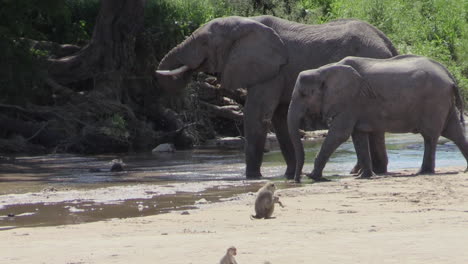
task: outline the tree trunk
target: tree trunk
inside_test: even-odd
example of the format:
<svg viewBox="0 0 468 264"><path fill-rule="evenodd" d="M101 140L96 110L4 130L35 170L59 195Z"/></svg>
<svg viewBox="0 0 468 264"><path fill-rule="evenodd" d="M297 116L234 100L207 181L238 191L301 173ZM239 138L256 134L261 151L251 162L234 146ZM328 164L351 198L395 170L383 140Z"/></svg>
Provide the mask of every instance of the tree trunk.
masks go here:
<svg viewBox="0 0 468 264"><path fill-rule="evenodd" d="M48 59L48 77L45 82L50 85L56 95L71 94L68 98L68 104L62 106L60 111L65 110L67 105L72 108L72 115L78 120L85 120L85 125L81 124L75 136L66 142L65 151L69 150L88 153L117 152L125 151L134 148L134 142L144 134L146 141L138 144L150 149L154 136L151 127L137 117L132 106L139 106L140 104L132 102L131 94L128 88L138 86L141 90L151 85L152 74L143 71L137 61L142 56L136 52L142 47L137 47L137 40L141 39L144 26L144 10L147 0L101 0L99 12L91 39L87 45L73 55L55 59ZM88 92L81 96L72 89L67 89L67 84L81 82L90 80Z"/></svg>
<svg viewBox="0 0 468 264"><path fill-rule="evenodd" d="M196 142L219 135L237 136L242 132L241 111L247 92L239 89L235 91L221 89L207 79L195 90L201 94L188 100L180 96L178 101L185 104L175 111L167 108L173 108L161 95L160 85L153 78L156 61L154 39L150 31L144 32L144 11L146 0L101 0L99 12L91 39L87 45L82 48L72 45L30 40L31 48L47 51L50 56L47 62L48 75L44 77L44 82L51 89L44 89L50 101L45 105L37 105L19 106L0 104L0 153L11 152L40 153L48 151L63 152L94 153L137 151L152 149L159 143L167 141L174 143L178 149L191 147ZM206 107L199 107L202 103Z"/></svg>
<svg viewBox="0 0 468 264"><path fill-rule="evenodd" d="M135 42L136 36L143 28L144 9L146 0L101 0L101 5L100 10L91 40L84 48L74 55L57 59L50 59L48 68L50 77L59 83L64 84L93 78L95 85L93 93L98 97L120 100L122 76L130 71L135 64Z"/></svg>

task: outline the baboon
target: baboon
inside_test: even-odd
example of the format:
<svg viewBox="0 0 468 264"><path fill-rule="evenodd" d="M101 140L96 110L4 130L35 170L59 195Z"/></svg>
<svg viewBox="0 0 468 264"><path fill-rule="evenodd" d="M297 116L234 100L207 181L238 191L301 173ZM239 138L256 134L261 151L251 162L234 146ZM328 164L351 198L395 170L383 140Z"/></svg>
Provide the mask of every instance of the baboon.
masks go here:
<svg viewBox="0 0 468 264"><path fill-rule="evenodd" d="M234 257L237 253L237 249L233 246L232 246L228 248L226 253L220 261L219 264L237 264L237 263Z"/></svg>
<svg viewBox="0 0 468 264"><path fill-rule="evenodd" d="M275 203L278 203L282 207L284 207L277 196L274 196L274 194L276 187L274 183L268 182L263 187L259 189L257 197L255 203L255 211L256 215L251 215L252 218L260 219L264 218L266 219L270 218L274 210Z"/></svg>

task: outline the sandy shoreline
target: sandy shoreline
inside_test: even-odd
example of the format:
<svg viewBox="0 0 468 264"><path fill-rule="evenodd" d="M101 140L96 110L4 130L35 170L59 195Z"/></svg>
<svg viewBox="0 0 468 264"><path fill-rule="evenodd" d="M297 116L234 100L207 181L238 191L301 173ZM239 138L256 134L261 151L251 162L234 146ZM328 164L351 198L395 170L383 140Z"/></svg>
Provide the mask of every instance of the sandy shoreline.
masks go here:
<svg viewBox="0 0 468 264"><path fill-rule="evenodd" d="M254 194L247 194L228 202L212 204L184 215L179 212L161 215L104 221L84 224L52 227L22 228L0 231L0 263L217 263L229 246L234 245L238 248L237 263L241 263L318 263L468 263L468 173L459 173L463 168L451 168L435 175L407 176L414 171L403 171L397 174L370 180L345 179L328 183L307 184L303 187L278 191L285 208L276 208L273 220L252 220L248 217L253 211Z"/></svg>

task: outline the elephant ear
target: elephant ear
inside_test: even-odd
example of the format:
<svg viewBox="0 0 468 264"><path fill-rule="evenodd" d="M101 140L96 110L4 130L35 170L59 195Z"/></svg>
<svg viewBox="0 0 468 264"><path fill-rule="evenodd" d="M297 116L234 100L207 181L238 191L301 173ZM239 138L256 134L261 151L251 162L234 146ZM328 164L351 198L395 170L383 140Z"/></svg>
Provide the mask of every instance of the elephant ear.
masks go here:
<svg viewBox="0 0 468 264"><path fill-rule="evenodd" d="M244 18L239 18L230 34L234 41L227 57L221 77L221 83L224 87L233 89L240 88L247 88L255 84L263 82L277 75L282 65L287 64L287 53L286 48L280 37L273 29L253 20Z"/></svg>
<svg viewBox="0 0 468 264"><path fill-rule="evenodd" d="M375 91L370 85L366 79L362 77L360 73L356 69L351 66L347 65L334 64L329 66L324 66L323 73L325 77L325 81L324 83L327 88L327 93L332 94L338 93L342 94L346 93L346 96L354 96L358 95L360 97L376 98L377 96Z"/></svg>
<svg viewBox="0 0 468 264"><path fill-rule="evenodd" d="M358 100L365 98L376 98L377 94L367 81L357 70L350 66L337 64L332 64L330 65L324 66L319 69L323 78L323 85L321 88L324 92L323 103L324 101L322 112L332 115L340 109L346 104L355 102L356 98Z"/></svg>

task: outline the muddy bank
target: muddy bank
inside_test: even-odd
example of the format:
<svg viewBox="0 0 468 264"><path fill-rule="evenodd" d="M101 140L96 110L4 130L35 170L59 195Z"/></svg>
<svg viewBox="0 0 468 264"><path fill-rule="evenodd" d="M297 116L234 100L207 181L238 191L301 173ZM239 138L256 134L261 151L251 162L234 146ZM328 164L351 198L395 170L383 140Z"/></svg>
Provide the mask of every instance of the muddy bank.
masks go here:
<svg viewBox="0 0 468 264"><path fill-rule="evenodd" d="M114 218L139 217L198 207L200 204L211 203L233 198L239 194L257 191L260 181L246 181L242 173L243 169L242 151L216 150L204 149L204 150L164 154L134 155L122 157L125 170L120 172L111 172L109 168L116 156L92 156L52 155L32 157L19 157L1 164L0 191L0 228L14 228L18 227L75 224L97 221ZM267 178L272 179L280 176L283 169L281 165L274 165L265 169Z"/></svg>
<svg viewBox="0 0 468 264"><path fill-rule="evenodd" d="M0 227L7 228L71 224L76 224L115 218L138 217L197 207L201 204L211 203L233 198L242 193L254 193L259 187L260 181L245 181L243 174L243 138L221 138L189 151L178 151L171 153L136 154L124 156L109 155L91 156L80 156L65 154L25 157L18 156L4 157L0 162ZM276 160L280 154L275 136L271 133L268 137L268 157L274 157L272 161L266 160L265 179L280 179L284 164ZM123 171L112 171L111 167L117 162L123 166ZM307 137L309 141L321 137L316 131Z"/></svg>
<svg viewBox="0 0 468 264"><path fill-rule="evenodd" d="M241 145L236 145L238 149L224 148L214 144L209 147L186 151L177 151L173 153L87 156L65 155L52 155L29 157L18 157L0 160L0 227L14 227L75 224L117 218L146 216L195 207L205 202L211 203L235 197L243 193L253 193L258 187L258 181L245 181L244 170L244 157ZM387 147L389 155L389 170L393 172L409 168L418 168L422 158L423 143L420 135L393 135L387 137ZM326 176L336 179L346 178L355 161L354 147L348 142L341 146L330 160L324 172ZM269 152L265 153L262 169L264 178L281 182L285 166L284 161L278 148L273 144ZM458 150L451 142L441 141L438 146L437 167L462 166L466 163ZM321 145L314 140L306 140L306 161L304 172L312 171L313 159ZM124 171L112 172L110 168L114 160L120 160L124 166ZM271 135L268 140L275 142ZM288 187L286 183L281 188Z"/></svg>
<svg viewBox="0 0 468 264"><path fill-rule="evenodd" d="M124 188L108 188L82 192L66 190L44 190L41 194L35 193L29 193L24 195L4 196L0 199L0 230L25 227L54 226L58 225L79 224L117 218L139 217L172 212L185 212L189 209L197 209L201 206L224 201L239 199L237 195L247 193L252 196L261 186L261 181L250 182L221 182L200 184L196 186L183 186L165 185L164 187L151 185L131 186ZM147 197L141 197L142 193Z"/></svg>

